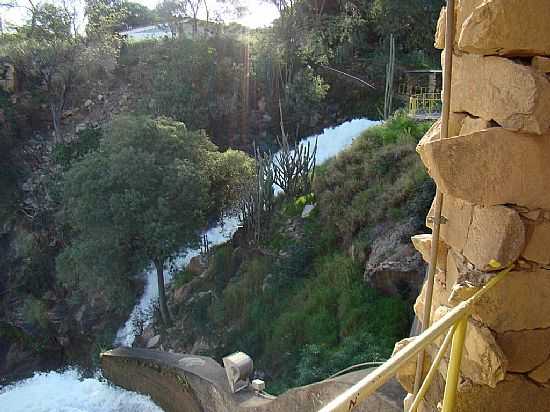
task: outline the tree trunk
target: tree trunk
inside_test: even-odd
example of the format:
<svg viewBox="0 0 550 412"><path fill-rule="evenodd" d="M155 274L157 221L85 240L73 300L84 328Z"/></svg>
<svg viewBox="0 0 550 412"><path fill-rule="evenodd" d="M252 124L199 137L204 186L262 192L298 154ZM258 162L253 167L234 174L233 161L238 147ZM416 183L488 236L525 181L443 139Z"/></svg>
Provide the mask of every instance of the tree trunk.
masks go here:
<svg viewBox="0 0 550 412"><path fill-rule="evenodd" d="M171 324L171 320L169 312L167 305L165 293L164 278L164 262L162 261L155 260L155 264L157 273L158 286L159 296L159 303L160 311L163 323L167 326Z"/></svg>

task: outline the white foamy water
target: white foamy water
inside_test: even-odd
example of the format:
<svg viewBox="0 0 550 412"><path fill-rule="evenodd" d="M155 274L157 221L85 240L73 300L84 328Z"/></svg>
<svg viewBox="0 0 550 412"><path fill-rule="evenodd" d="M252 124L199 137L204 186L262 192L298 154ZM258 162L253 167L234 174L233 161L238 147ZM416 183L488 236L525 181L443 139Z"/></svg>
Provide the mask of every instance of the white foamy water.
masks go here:
<svg viewBox="0 0 550 412"><path fill-rule="evenodd" d="M131 347L135 339L136 335L134 329L134 325L137 319L142 318L144 326L150 325L151 319L149 310L151 306L158 298L158 287L156 271L154 267L150 267L145 273L145 285L144 292L138 303L133 309L128 320L125 323L118 331L114 343L115 346L126 346ZM208 241L210 246L218 245L226 242L231 238L239 226L239 221L237 217L230 217L224 219L221 224L206 231ZM171 270L165 272L165 284L169 284L175 271L182 269L189 263L192 258L200 254L200 248L185 250L175 258Z"/></svg>
<svg viewBox="0 0 550 412"><path fill-rule="evenodd" d="M0 390L0 412L163 412L147 397L112 386L98 377L83 379L77 370L71 369L62 372L36 373L33 377L16 383ZM301 140L300 144L314 143L318 139L316 163L320 164L347 147L366 129L379 123L365 119L356 119L332 128L327 128L321 134ZM135 338L133 323L138 317L147 312L152 303L158 299L158 290L155 270L148 270L144 273L146 282L144 292L125 324L118 330L114 345L131 346ZM207 231L208 239L211 246L223 243L231 238L239 226L238 218L227 218L219 225ZM192 258L200 253L200 249L184 250L176 257L174 267L180 269L187 265ZM165 277L165 283L170 283L173 272L167 271ZM146 318L144 323L148 325L152 319Z"/></svg>
<svg viewBox="0 0 550 412"><path fill-rule="evenodd" d="M115 387L98 378L82 378L79 372L73 368L63 372L36 373L32 378L20 381L15 384L6 387L0 391L0 410L4 412L162 412L161 408L154 404L149 397Z"/></svg>

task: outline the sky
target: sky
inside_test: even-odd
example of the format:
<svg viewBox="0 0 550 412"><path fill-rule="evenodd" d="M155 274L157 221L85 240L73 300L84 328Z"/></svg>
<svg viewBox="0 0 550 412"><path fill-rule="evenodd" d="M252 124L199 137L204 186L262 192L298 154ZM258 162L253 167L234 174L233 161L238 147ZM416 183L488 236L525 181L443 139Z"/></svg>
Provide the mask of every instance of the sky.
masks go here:
<svg viewBox="0 0 550 412"><path fill-rule="evenodd" d="M274 4L269 0L241 0L243 4L247 6L248 13L238 18L226 18L227 21L236 21L243 25L251 28L264 27L270 25L272 21L278 17L278 11ZM0 15L4 23L19 24L23 22L25 18L25 8L19 8L7 9L0 9ZM131 0L153 9L160 0ZM19 3L24 4L24 0L20 0Z"/></svg>

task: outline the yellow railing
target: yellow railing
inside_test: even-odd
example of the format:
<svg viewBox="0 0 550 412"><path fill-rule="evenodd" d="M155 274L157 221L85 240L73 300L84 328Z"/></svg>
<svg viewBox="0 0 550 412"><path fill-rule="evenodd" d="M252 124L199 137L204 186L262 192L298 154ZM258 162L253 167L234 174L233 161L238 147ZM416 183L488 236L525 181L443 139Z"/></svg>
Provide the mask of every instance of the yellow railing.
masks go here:
<svg viewBox="0 0 550 412"><path fill-rule="evenodd" d="M415 412L428 389L435 375L440 362L446 352L447 348L451 345L451 353L447 373L443 402L442 412L451 412L455 410L456 397L462 354L466 333L468 321L473 306L488 291L504 279L514 267L510 266L500 272L470 298L462 302L452 309L448 313L418 336L413 341L386 362L321 409L320 412L349 412L364 401L389 380L409 361L446 332L448 332L425 378L408 411Z"/></svg>
<svg viewBox="0 0 550 412"><path fill-rule="evenodd" d="M413 117L417 117L434 118L439 117L441 113L442 104L441 97L441 93L424 93L420 94L416 94L409 97L409 106L408 110L409 116Z"/></svg>

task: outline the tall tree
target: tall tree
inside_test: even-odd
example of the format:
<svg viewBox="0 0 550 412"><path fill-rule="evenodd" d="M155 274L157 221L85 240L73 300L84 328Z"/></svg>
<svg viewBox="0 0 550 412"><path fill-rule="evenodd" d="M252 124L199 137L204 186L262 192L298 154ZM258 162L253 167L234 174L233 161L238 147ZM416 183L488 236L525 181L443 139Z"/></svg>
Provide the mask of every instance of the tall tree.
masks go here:
<svg viewBox="0 0 550 412"><path fill-rule="evenodd" d="M118 251L119 255L130 252L134 259L152 261L155 267L158 281L160 310L163 321L170 324L170 317L166 302L164 288L164 268L167 261L183 248L197 244L200 239L200 230L204 228L209 217L215 216L226 203L234 197L232 189L235 181L253 172L252 160L243 154L221 154L202 132L190 132L183 124L162 118L156 120L146 117L125 116L117 118L113 123L107 138L102 141L100 149L75 164L67 174L65 190L65 207L68 220L77 233L76 238L60 259L61 270L80 267L88 262L84 254L78 252L82 245L98 245L97 253Z"/></svg>

